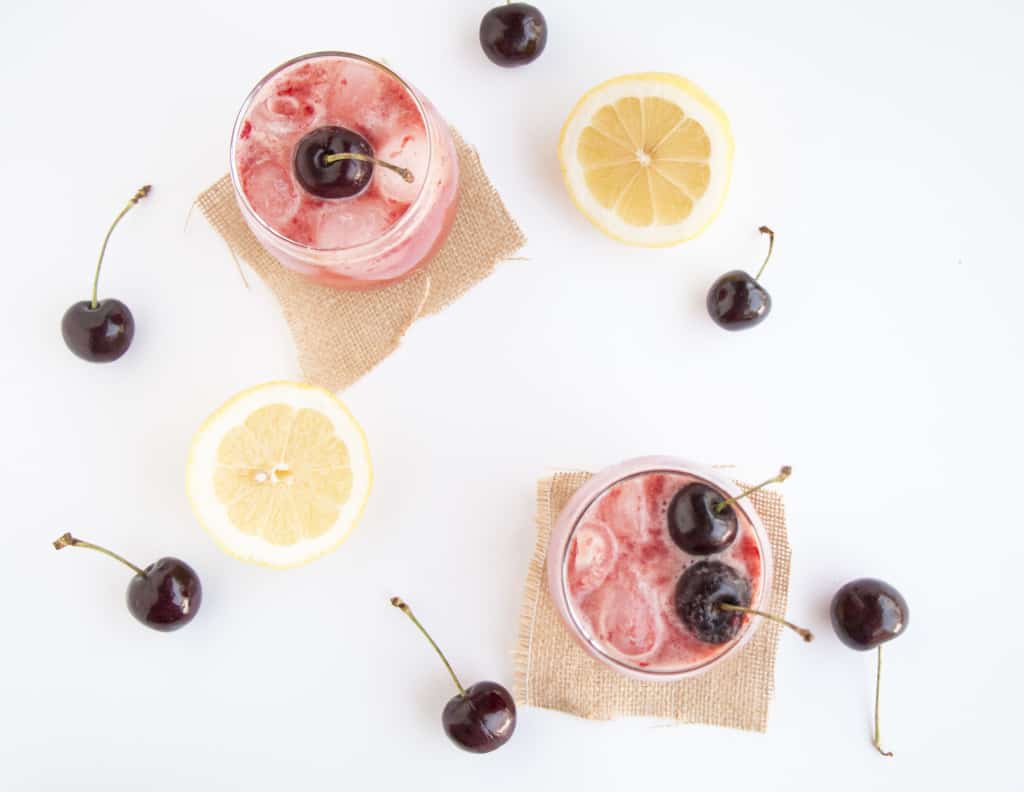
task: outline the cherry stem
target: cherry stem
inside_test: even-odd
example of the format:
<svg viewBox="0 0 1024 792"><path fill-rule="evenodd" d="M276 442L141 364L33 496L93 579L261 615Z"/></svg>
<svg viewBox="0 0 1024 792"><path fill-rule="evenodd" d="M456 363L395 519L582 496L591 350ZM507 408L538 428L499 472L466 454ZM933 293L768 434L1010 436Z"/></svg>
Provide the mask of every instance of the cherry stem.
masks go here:
<svg viewBox="0 0 1024 792"><path fill-rule="evenodd" d="M750 608L726 603L719 603L717 607L722 610L733 612L739 612L753 615L757 615L790 628L802 637L805 642L812 642L814 637L810 630L798 626L776 615Z"/></svg>
<svg viewBox="0 0 1024 792"><path fill-rule="evenodd" d="M397 173L406 183L414 183L414 175L410 170L376 158L371 156L356 152L342 152L324 155L322 161L324 165L329 165L339 161L348 160L355 160L373 163Z"/></svg>
<svg viewBox="0 0 1024 792"><path fill-rule="evenodd" d="M53 542L54 548L59 550L65 547L71 546L88 548L99 552L119 561L131 569L139 576L146 577L146 573L140 568L125 559L121 556L103 547L75 538L69 533L65 533Z"/></svg>
<svg viewBox="0 0 1024 792"><path fill-rule="evenodd" d="M779 474L772 478L767 480L756 486L752 487L737 495L719 503L714 508L716 514L719 514L737 501L773 483L780 483L786 480L792 474L792 468L789 466L783 466L780 470Z"/></svg>
<svg viewBox="0 0 1024 792"><path fill-rule="evenodd" d="M893 757L892 751L884 751L881 746L880 733L880 716L879 712L880 692L880 686L882 663L882 646L878 645L876 681L875 709L874 714L874 735L873 744L880 754L887 757Z"/></svg>
<svg viewBox="0 0 1024 792"><path fill-rule="evenodd" d="M414 624L425 637L434 649L447 669L461 696L465 696L466 692L449 662L439 647L428 632L419 621L413 613L410 607L399 597L392 597L390 601L393 606L401 610Z"/></svg>
<svg viewBox="0 0 1024 792"><path fill-rule="evenodd" d="M95 310L98 306L97 297L99 276L104 256L109 240L114 229L129 210L150 192L152 185L145 185L139 188L123 209L118 214L108 229L102 244L94 276L91 299L91 309Z"/></svg>
<svg viewBox="0 0 1024 792"><path fill-rule="evenodd" d="M773 230L766 226L760 226L758 230L763 234L767 234L769 237L769 244L767 254L764 261L755 277L755 281L759 280L767 265L772 254L774 242L774 234Z"/></svg>

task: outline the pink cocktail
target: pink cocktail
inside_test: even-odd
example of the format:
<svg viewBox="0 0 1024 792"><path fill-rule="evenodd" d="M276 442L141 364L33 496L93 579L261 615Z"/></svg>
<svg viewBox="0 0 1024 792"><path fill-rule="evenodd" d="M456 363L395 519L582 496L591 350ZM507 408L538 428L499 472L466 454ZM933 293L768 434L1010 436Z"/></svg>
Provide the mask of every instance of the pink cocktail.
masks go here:
<svg viewBox="0 0 1024 792"><path fill-rule="evenodd" d="M622 672L645 679L674 680L705 670L751 637L753 616L734 614L738 628L730 639L712 643L699 637L680 617L677 586L683 574L698 565L724 569L746 590L748 607L762 609L770 584L771 550L759 518L747 501L734 503L736 533L728 546L718 551L696 555L683 550L669 533L669 506L678 493L690 484L706 485L726 498L740 493L733 483L712 471L671 457L649 457L630 461L598 473L576 492L559 516L552 531L547 562L549 589L570 631L591 655Z"/></svg>
<svg viewBox="0 0 1024 792"><path fill-rule="evenodd" d="M382 285L403 277L429 259L443 242L455 217L459 188L458 160L450 130L430 103L387 67L356 55L338 52L319 52L297 58L273 70L253 89L237 116L231 143L231 178L243 217L261 244L285 266L323 284L346 289L360 289ZM314 131L339 127L363 137L373 157L405 170L407 178L390 168L372 165L372 175L354 196L325 197L310 190L297 176L296 153L301 142Z"/></svg>

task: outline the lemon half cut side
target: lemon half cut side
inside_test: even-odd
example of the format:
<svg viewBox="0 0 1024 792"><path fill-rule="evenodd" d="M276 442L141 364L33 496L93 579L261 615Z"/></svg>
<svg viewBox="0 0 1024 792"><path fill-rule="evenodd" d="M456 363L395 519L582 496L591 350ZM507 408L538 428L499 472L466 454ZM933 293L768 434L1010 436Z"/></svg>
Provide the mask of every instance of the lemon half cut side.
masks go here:
<svg viewBox="0 0 1024 792"><path fill-rule="evenodd" d="M621 76L598 85L582 97L565 122L559 144L559 157L566 186L575 204L592 223L610 236L627 244L656 247L675 245L699 235L711 224L724 202L731 175L734 145L728 119L718 105L696 85L681 76L664 73L642 73Z"/></svg>
<svg viewBox="0 0 1024 792"><path fill-rule="evenodd" d="M338 547L357 523L367 502L372 483L372 467L364 431L341 401L323 388L293 382L272 382L244 390L225 403L204 422L194 437L187 466L187 491L198 520L222 549L241 560L277 567L289 567L306 563Z"/></svg>

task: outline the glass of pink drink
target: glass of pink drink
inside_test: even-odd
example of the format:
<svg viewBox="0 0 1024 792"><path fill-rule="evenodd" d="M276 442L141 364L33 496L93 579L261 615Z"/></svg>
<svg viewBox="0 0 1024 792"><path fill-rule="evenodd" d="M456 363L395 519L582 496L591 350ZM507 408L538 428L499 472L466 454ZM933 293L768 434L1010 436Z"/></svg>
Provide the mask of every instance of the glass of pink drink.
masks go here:
<svg viewBox="0 0 1024 792"><path fill-rule="evenodd" d="M372 288L400 279L428 260L442 244L454 219L459 193L459 168L451 130L430 103L387 67L357 55L340 52L318 52L293 59L273 70L254 87L239 111L233 130L230 153L231 179L242 215L260 243L284 266L322 284L344 289ZM374 157L410 171L412 182L377 164L365 189L351 197L322 198L304 188L296 177L294 161L297 143L312 131L325 127L341 127L365 138Z"/></svg>
<svg viewBox="0 0 1024 792"><path fill-rule="evenodd" d="M555 521L549 542L546 568L550 593L568 629L586 651L601 662L625 674L645 680L673 681L703 672L743 646L753 636L755 616L735 614L743 622L733 638L723 643L705 643L683 623L675 607L676 584L685 570L702 561L720 562L728 566L749 584L751 609L764 609L770 587L772 564L770 544L757 513L745 498L734 503L738 530L732 543L719 553L697 556L684 552L671 538L668 525L668 507L676 493L692 482L704 483L728 499L741 491L729 480L707 468L680 459L654 456L630 460L597 473L574 494Z"/></svg>

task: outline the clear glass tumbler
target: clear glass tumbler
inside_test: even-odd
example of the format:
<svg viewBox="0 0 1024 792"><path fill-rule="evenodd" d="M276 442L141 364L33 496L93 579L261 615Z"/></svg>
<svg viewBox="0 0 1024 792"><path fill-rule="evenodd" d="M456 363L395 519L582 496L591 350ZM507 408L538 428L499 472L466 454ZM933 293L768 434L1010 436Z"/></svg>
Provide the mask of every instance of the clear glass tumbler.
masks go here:
<svg viewBox="0 0 1024 792"><path fill-rule="evenodd" d="M388 67L356 54L330 51L307 54L284 63L261 79L243 102L233 128L230 150L231 179L242 215L257 239L282 265L324 285L345 289L369 289L403 278L431 258L445 240L455 216L459 192L459 168L454 142L447 124L425 98ZM365 190L349 198L322 198L303 188L295 176L293 160L297 143L308 133L321 127L341 127L363 136L377 158L410 170L413 180L409 184L396 173L377 165Z"/></svg>
<svg viewBox="0 0 1024 792"><path fill-rule="evenodd" d="M727 498L741 493L734 483L711 468L673 457L652 456L632 459L600 471L576 491L556 518L549 540L546 567L548 588L567 629L585 651L602 663L628 676L645 680L672 681L702 673L741 649L751 638L762 618L744 615L739 632L725 644L704 643L686 629L674 608L676 582L685 568L705 558L688 555L673 543L668 532L668 504L675 493L692 481L706 484ZM752 589L750 608L764 610L771 590L773 554L763 524L747 498L734 503L738 522L737 537L725 552L706 557L732 565L746 576Z"/></svg>

